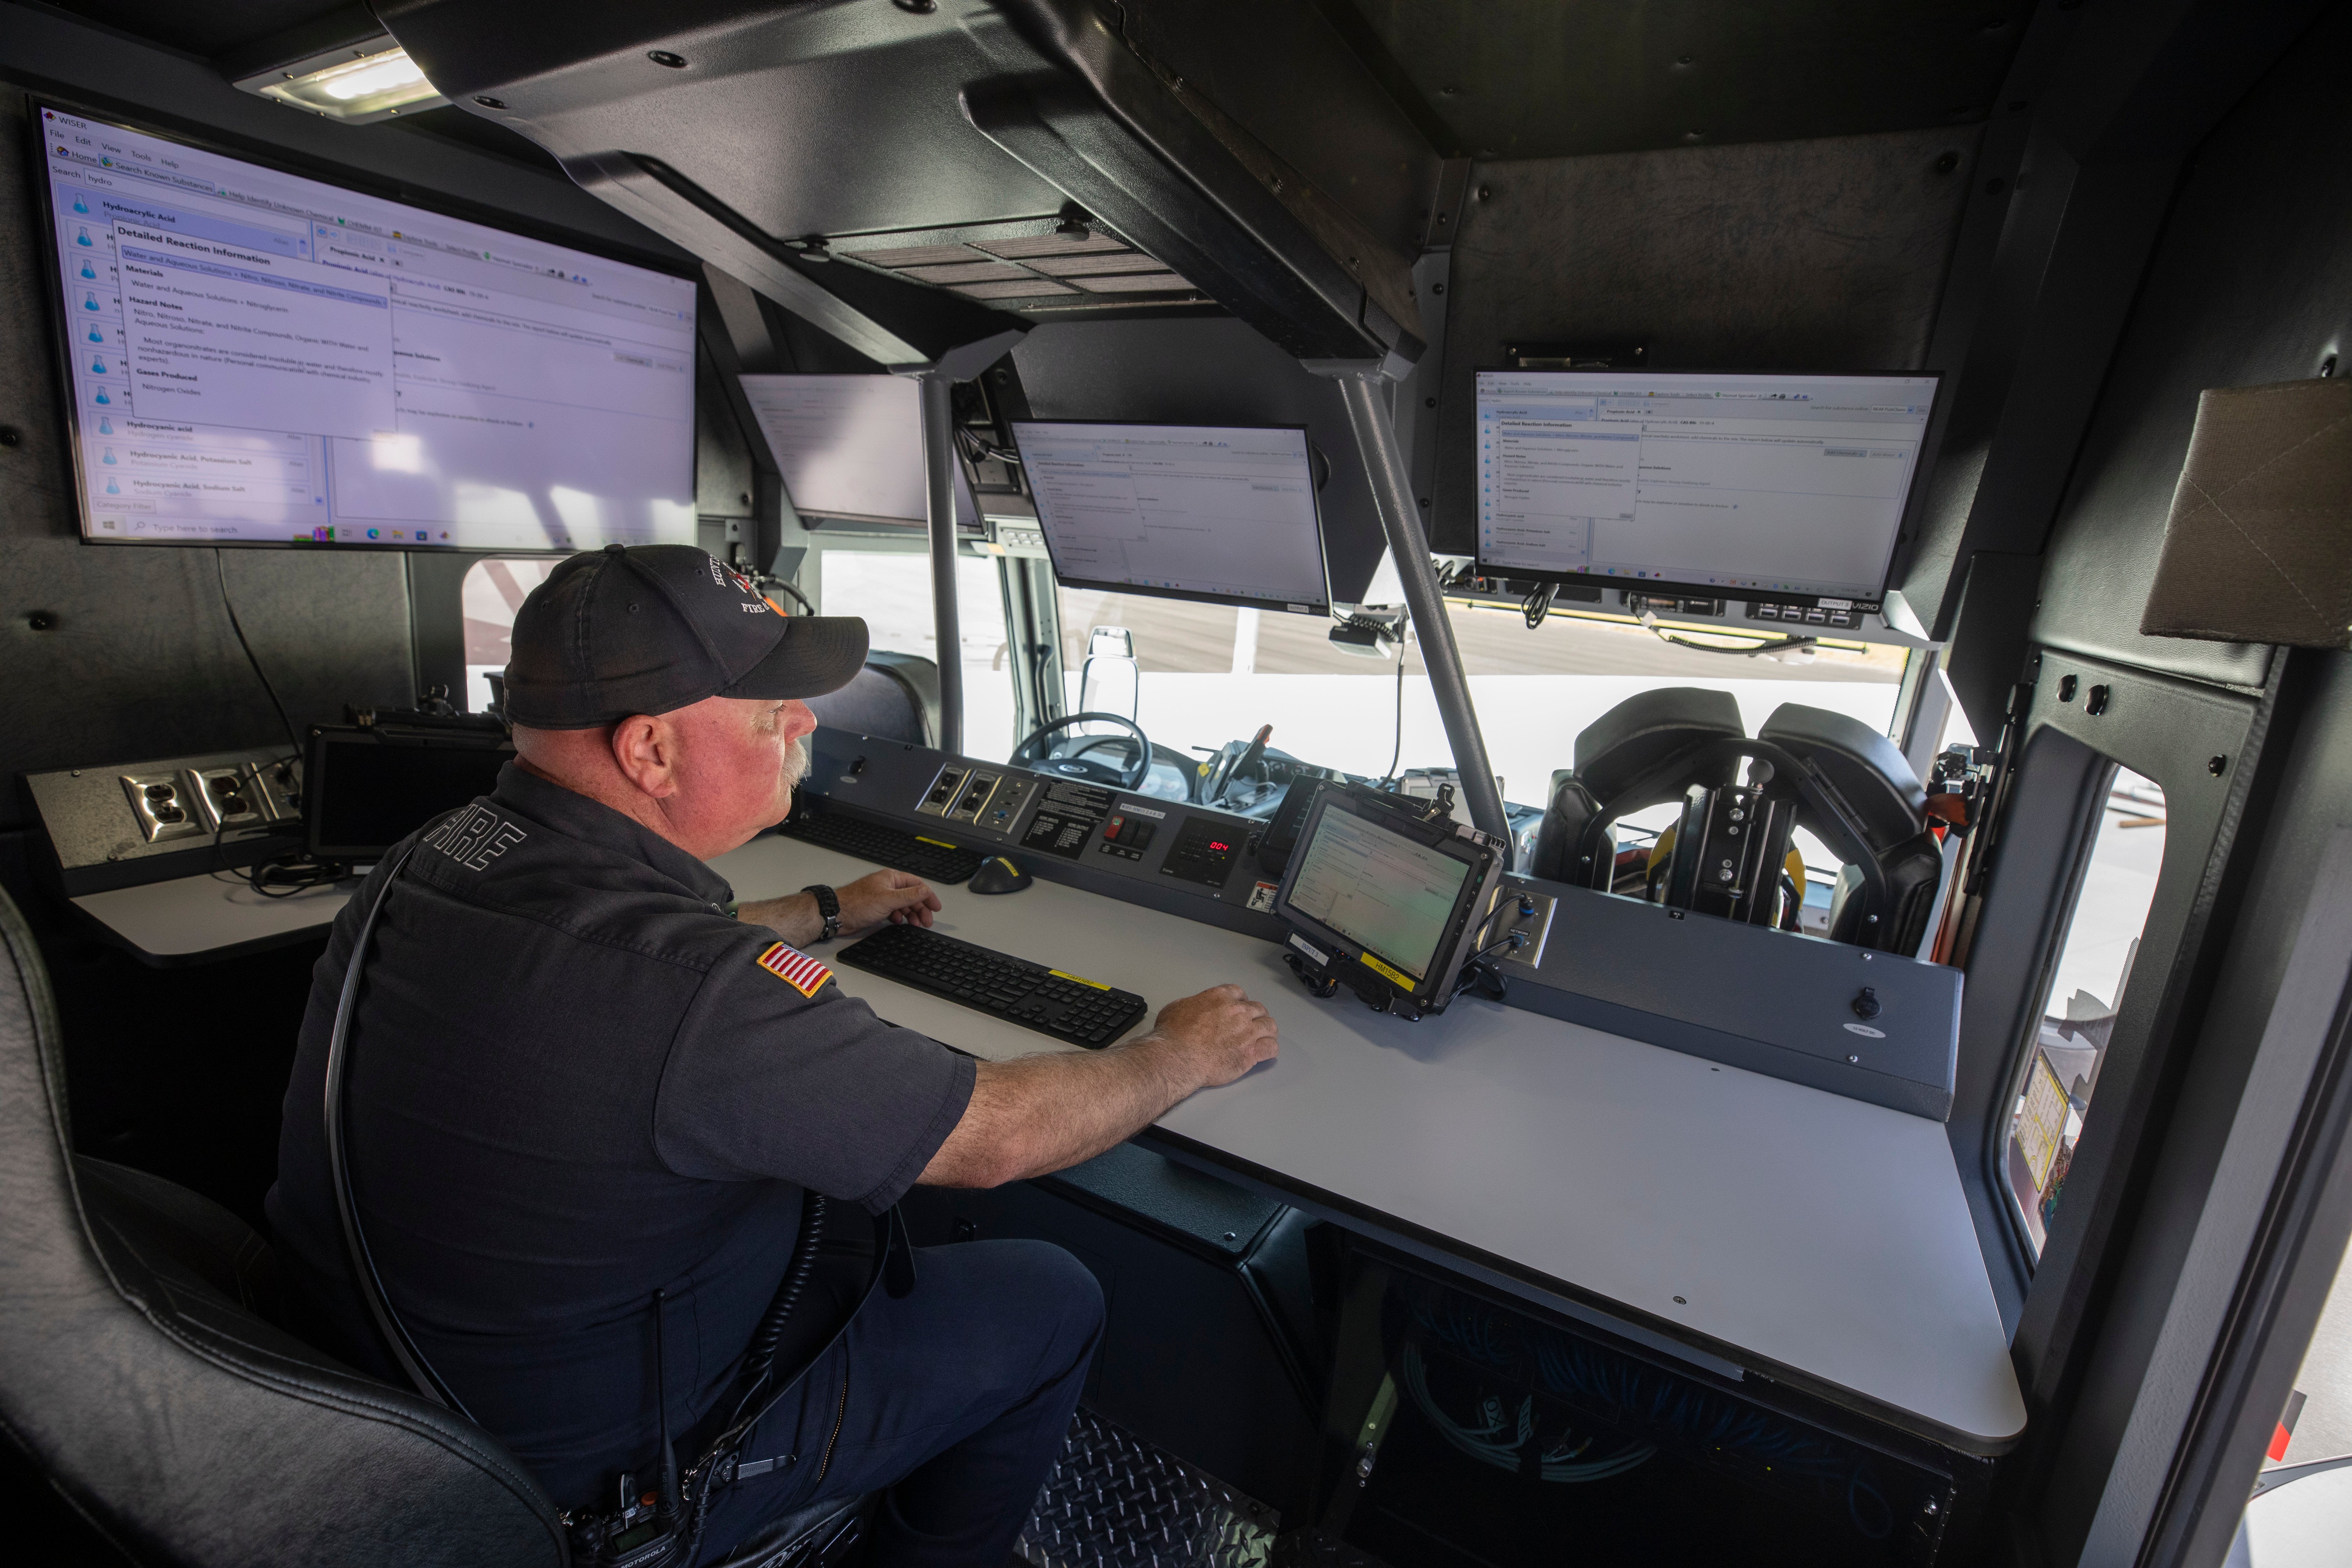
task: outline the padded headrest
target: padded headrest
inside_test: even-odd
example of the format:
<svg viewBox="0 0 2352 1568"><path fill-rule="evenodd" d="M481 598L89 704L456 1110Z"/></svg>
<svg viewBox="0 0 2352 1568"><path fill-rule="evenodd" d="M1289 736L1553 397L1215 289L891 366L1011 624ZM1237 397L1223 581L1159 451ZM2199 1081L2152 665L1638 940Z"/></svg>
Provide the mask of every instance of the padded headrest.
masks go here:
<svg viewBox="0 0 2352 1568"><path fill-rule="evenodd" d="M1925 830L1925 790L1906 759L1889 738L1847 715L1789 702L1776 709L1759 731L1758 739L1776 743L1810 766L1847 805L1874 849L1884 853Z"/></svg>
<svg viewBox="0 0 2352 1568"><path fill-rule="evenodd" d="M1726 691L1694 688L1664 688L1641 693L1613 707L1577 736L1574 753L1577 778L1598 802L1607 803L1629 785L1681 752L1722 740L1746 738L1738 702ZM1715 785L1729 783L1738 765L1736 757L1685 782Z"/></svg>

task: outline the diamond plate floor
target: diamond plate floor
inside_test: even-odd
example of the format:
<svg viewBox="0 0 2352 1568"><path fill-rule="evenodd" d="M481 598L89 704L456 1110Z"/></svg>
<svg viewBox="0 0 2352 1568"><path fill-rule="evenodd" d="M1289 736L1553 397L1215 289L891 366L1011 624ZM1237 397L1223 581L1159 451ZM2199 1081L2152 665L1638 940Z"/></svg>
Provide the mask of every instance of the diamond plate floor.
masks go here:
<svg viewBox="0 0 2352 1568"><path fill-rule="evenodd" d="M1014 1550L1032 1568L1267 1568L1279 1520L1273 1510L1082 1408L1066 1435L1061 1456Z"/></svg>

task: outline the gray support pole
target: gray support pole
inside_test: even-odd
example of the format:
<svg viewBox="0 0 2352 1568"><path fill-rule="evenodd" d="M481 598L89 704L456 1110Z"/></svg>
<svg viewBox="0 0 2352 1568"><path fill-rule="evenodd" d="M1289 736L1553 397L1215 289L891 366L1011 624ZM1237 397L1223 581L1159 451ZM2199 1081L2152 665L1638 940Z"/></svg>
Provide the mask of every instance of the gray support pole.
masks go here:
<svg viewBox="0 0 2352 1568"><path fill-rule="evenodd" d="M1384 378L1375 366L1336 374L1365 465L1391 557L1395 563L1459 777L1462 795L1475 827L1508 841L1507 819L1487 756L1444 603L1402 449L1380 394Z"/></svg>
<svg viewBox="0 0 2352 1568"><path fill-rule="evenodd" d="M951 442L951 383L948 374L936 370L918 374L926 478L927 512L941 708L940 749L954 754L961 752L963 706L960 636L954 473L956 461Z"/></svg>

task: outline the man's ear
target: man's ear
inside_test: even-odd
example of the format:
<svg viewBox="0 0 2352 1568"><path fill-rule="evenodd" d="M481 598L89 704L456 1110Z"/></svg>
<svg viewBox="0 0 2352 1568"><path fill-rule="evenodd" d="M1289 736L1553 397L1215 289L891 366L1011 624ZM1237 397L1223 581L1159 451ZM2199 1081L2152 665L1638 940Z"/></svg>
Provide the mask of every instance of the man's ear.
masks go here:
<svg viewBox="0 0 2352 1568"><path fill-rule="evenodd" d="M676 792L676 740L668 726L654 716L634 715L614 725L610 743L616 766L641 792L655 798L665 798Z"/></svg>

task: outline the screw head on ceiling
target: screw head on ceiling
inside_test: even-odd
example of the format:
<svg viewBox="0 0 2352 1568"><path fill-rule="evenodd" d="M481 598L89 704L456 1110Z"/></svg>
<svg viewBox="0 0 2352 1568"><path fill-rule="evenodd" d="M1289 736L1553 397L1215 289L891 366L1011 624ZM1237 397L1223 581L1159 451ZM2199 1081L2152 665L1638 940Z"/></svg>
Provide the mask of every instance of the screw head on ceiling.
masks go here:
<svg viewBox="0 0 2352 1568"><path fill-rule="evenodd" d="M669 68L684 68L688 63L683 57L668 50L654 50L648 52L648 59L653 63Z"/></svg>
<svg viewBox="0 0 2352 1568"><path fill-rule="evenodd" d="M503 100L490 96L477 96L473 100L479 106L495 110L503 110L507 107Z"/></svg>

